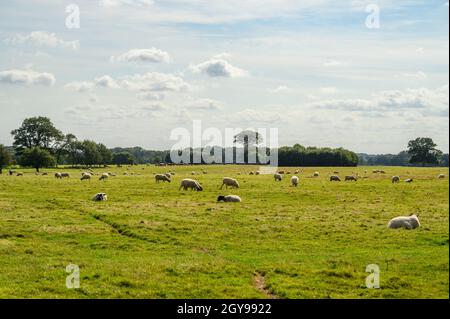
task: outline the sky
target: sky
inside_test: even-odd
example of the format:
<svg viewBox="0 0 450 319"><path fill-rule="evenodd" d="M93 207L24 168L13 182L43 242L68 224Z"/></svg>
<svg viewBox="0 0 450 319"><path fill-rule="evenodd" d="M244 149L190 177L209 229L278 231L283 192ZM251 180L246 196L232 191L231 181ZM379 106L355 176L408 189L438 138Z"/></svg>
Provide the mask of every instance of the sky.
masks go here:
<svg viewBox="0 0 450 319"><path fill-rule="evenodd" d="M369 0L296 0L59 0L17 0L0 2L0 144L12 145L11 130L16 129L26 117L47 116L65 133L73 133L80 139L91 139L113 147L140 146L149 149L170 149L177 141L170 138L176 128L185 128L192 133L194 120L200 120L203 130L214 127L225 135L225 128L278 129L278 144L346 148L356 152L375 153L397 153L405 149L409 140L419 137L431 137L445 153L449 151L449 37L448 2L440 0Z"/></svg>

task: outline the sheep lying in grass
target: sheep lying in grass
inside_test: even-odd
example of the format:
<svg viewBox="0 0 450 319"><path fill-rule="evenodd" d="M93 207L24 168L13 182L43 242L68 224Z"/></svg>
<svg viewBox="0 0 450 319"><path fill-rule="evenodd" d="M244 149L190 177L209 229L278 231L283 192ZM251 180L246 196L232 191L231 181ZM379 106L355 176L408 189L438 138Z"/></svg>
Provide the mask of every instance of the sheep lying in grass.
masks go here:
<svg viewBox="0 0 450 319"><path fill-rule="evenodd" d="M392 183L399 183L400 181L400 177L398 176L393 176L392 179Z"/></svg>
<svg viewBox="0 0 450 319"><path fill-rule="evenodd" d="M227 202L234 202L234 203L238 202L242 202L241 198L239 196L235 195L229 195L227 196L219 196L217 200L219 203L220 201Z"/></svg>
<svg viewBox="0 0 450 319"><path fill-rule="evenodd" d="M313 173L313 177L319 177L320 175L320 173L316 171L316 172Z"/></svg>
<svg viewBox="0 0 450 319"><path fill-rule="evenodd" d="M414 180L410 178L408 179L407 179L403 182L408 183L412 183L413 181Z"/></svg>
<svg viewBox="0 0 450 319"><path fill-rule="evenodd" d="M227 177L226 176L223 180L223 184L222 184L220 189L223 189L224 185L226 188L230 187L234 188L238 188L240 187L239 182L235 179Z"/></svg>
<svg viewBox="0 0 450 319"><path fill-rule="evenodd" d="M185 179L181 181L181 184L179 190L183 189L186 190L191 189L189 190L203 191L203 188L198 181L191 179Z"/></svg>
<svg viewBox="0 0 450 319"><path fill-rule="evenodd" d="M291 179L291 182L292 186L297 187L298 187L299 183L299 178L297 176L293 176Z"/></svg>
<svg viewBox="0 0 450 319"><path fill-rule="evenodd" d="M104 173L100 176L99 180L101 181L105 181L109 178L109 174L108 173Z"/></svg>
<svg viewBox="0 0 450 319"><path fill-rule="evenodd" d="M167 176L167 174L159 174L155 175L155 181L158 183L162 181L163 182L167 182L171 183L171 181L170 177Z"/></svg>
<svg viewBox="0 0 450 319"><path fill-rule="evenodd" d="M94 196L92 199L94 201L107 201L107 194L103 193L99 193L95 195Z"/></svg>
<svg viewBox="0 0 450 319"><path fill-rule="evenodd" d="M277 174L274 174L274 177L275 181L282 181L283 177L283 175L279 173L275 173Z"/></svg>
<svg viewBox="0 0 450 319"><path fill-rule="evenodd" d="M345 176L345 181L357 181L357 178L354 176Z"/></svg>
<svg viewBox="0 0 450 319"><path fill-rule="evenodd" d="M333 176L330 176L330 181L332 182L336 181L339 182L342 180L338 177L340 176L335 175L331 175Z"/></svg>
<svg viewBox="0 0 450 319"><path fill-rule="evenodd" d="M417 215L413 214L415 215L407 216L402 216L394 218L388 222L388 228L393 229L404 228L410 230L410 229L414 229L420 227L420 223Z"/></svg>
<svg viewBox="0 0 450 319"><path fill-rule="evenodd" d="M92 175L90 174L92 173L84 172L83 174L82 172L81 181L86 180L91 180Z"/></svg>

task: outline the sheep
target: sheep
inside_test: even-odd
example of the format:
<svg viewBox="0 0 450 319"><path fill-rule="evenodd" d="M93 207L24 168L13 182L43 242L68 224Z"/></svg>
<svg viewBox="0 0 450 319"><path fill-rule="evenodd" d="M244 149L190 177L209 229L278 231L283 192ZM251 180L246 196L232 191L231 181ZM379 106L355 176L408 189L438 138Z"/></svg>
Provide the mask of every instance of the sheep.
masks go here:
<svg viewBox="0 0 450 319"><path fill-rule="evenodd" d="M379 170L379 173L382 174L386 174L386 171L382 170Z"/></svg>
<svg viewBox="0 0 450 319"><path fill-rule="evenodd" d="M197 172L193 171L192 170L191 175L196 175L196 173Z"/></svg>
<svg viewBox="0 0 450 319"><path fill-rule="evenodd" d="M172 174L170 173L165 173L164 175L168 178L170 179L172 176Z"/></svg>
<svg viewBox="0 0 450 319"><path fill-rule="evenodd" d="M41 174L43 175L41 176L47 176L49 174L45 172Z"/></svg>
<svg viewBox="0 0 450 319"><path fill-rule="evenodd" d="M291 182L292 186L297 187L298 187L299 182L299 178L297 176L293 176L291 179Z"/></svg>
<svg viewBox="0 0 450 319"><path fill-rule="evenodd" d="M188 190L189 189L199 191L203 191L203 187L200 185L198 181L191 179L185 179L181 181L181 184L179 189L180 191L183 187L184 190Z"/></svg>
<svg viewBox="0 0 450 319"><path fill-rule="evenodd" d="M438 177L438 179L445 179L445 175L444 174L440 174Z"/></svg>
<svg viewBox="0 0 450 319"><path fill-rule="evenodd" d="M20 172L15 175L17 176L23 176L24 175L23 172Z"/></svg>
<svg viewBox="0 0 450 319"><path fill-rule="evenodd" d="M374 170L371 172L375 174L379 173L379 170Z"/></svg>
<svg viewBox="0 0 450 319"><path fill-rule="evenodd" d="M224 202L234 202L232 203L242 202L242 200L239 196L235 195L222 196L222 195L218 197L217 202L223 201Z"/></svg>
<svg viewBox="0 0 450 319"><path fill-rule="evenodd" d="M407 179L403 182L408 183L412 183L413 181L413 179L411 178Z"/></svg>
<svg viewBox="0 0 450 319"><path fill-rule="evenodd" d="M70 174L65 172L61 173L61 178L70 178Z"/></svg>
<svg viewBox="0 0 450 319"><path fill-rule="evenodd" d="M62 177L61 173L57 172L56 174L55 172L55 178L60 179L62 179Z"/></svg>
<svg viewBox="0 0 450 319"><path fill-rule="evenodd" d="M316 172L313 173L313 177L319 177L320 175L320 173L316 171Z"/></svg>
<svg viewBox="0 0 450 319"><path fill-rule="evenodd" d="M254 172L250 172L249 175L255 175L255 173Z"/></svg>
<svg viewBox="0 0 450 319"><path fill-rule="evenodd" d="M102 181L102 180L105 181L109 178L109 174L108 173L104 173L100 176L99 180Z"/></svg>
<svg viewBox="0 0 450 319"><path fill-rule="evenodd" d="M11 169L9 171L9 175L12 176L16 171Z"/></svg>
<svg viewBox="0 0 450 319"><path fill-rule="evenodd" d="M294 174L296 174L296 175L300 173L300 170L296 170Z"/></svg>
<svg viewBox="0 0 450 319"><path fill-rule="evenodd" d="M166 176L168 175L162 174L157 174L156 176L155 174L155 179L158 184L160 181L167 182L171 183L170 177Z"/></svg>
<svg viewBox="0 0 450 319"><path fill-rule="evenodd" d="M90 173L86 172L82 173L82 175L80 180L82 181L85 180L91 180L92 175Z"/></svg>
<svg viewBox="0 0 450 319"><path fill-rule="evenodd" d="M339 171L334 171L333 174L339 174Z"/></svg>
<svg viewBox="0 0 450 319"><path fill-rule="evenodd" d="M400 181L400 177L398 176L393 176L392 179L392 183L399 183Z"/></svg>
<svg viewBox="0 0 450 319"><path fill-rule="evenodd" d="M336 181L340 182L342 180L338 177L340 176L335 175L331 175L333 176L330 176L330 180L331 182Z"/></svg>
<svg viewBox="0 0 450 319"><path fill-rule="evenodd" d="M255 174L255 175L259 176L261 174L258 170Z"/></svg>
<svg viewBox="0 0 450 319"><path fill-rule="evenodd" d="M107 194L103 193L99 193L95 195L92 199L94 201L107 201Z"/></svg>
<svg viewBox="0 0 450 319"><path fill-rule="evenodd" d="M208 175L208 172L204 170L202 170L202 173L206 175L207 173Z"/></svg>
<svg viewBox="0 0 450 319"><path fill-rule="evenodd" d="M285 171L279 171L278 174L284 175L285 173Z"/></svg>
<svg viewBox="0 0 450 319"><path fill-rule="evenodd" d="M225 185L227 189L229 187L235 188L239 188L240 187L239 182L235 179L227 177L226 176L223 180L223 184L222 184L220 189L224 189L223 188Z"/></svg>
<svg viewBox="0 0 450 319"><path fill-rule="evenodd" d="M283 177L283 175L279 173L275 173L277 174L274 174L274 177L275 181L282 181Z"/></svg>
<svg viewBox="0 0 450 319"><path fill-rule="evenodd" d="M389 229L393 229L404 228L410 230L410 229L414 229L420 227L420 223L417 215L413 214L414 215L406 216L402 216L394 218L393 219L389 221L388 226Z"/></svg>
<svg viewBox="0 0 450 319"><path fill-rule="evenodd" d="M345 176L345 181L357 181L357 178L354 176Z"/></svg>

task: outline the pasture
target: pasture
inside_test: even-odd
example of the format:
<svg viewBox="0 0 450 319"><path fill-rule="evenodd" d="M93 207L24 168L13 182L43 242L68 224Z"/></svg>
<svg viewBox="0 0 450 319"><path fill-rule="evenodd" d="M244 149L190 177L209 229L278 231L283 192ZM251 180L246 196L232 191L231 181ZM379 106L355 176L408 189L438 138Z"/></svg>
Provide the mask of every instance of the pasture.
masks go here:
<svg viewBox="0 0 450 319"><path fill-rule="evenodd" d="M258 167L232 166L172 167L138 166L117 168L93 169L97 175L91 181L80 181L81 170L61 168L57 171L68 171L72 178L59 180L53 177L55 170L41 170L49 176L34 176L34 170L23 170L24 177L0 175L0 298L449 298L449 196L448 168L370 167L344 168L304 168L298 188L291 187L289 174L280 182L275 182L272 175L248 175ZM421 227L414 230L390 230L386 225L392 217L419 214ZM80 266L80 289L66 289L66 267L69 263ZM380 266L380 289L366 289L366 267L369 263ZM178 191L182 178L195 178L203 185L204 192ZM221 191L222 177L238 178L241 188ZM153 173L165 173L170 170L176 171L171 183L155 183ZM217 195L239 194L243 203L216 203ZM94 202L90 199L98 192L108 193L108 202ZM343 181L343 176L358 173L361 178L357 181ZM330 182L328 177L338 170L342 182ZM104 171L118 174L105 181L98 181ZM396 185L391 182L392 175L399 175L402 181ZM191 176L192 171L201 172L202 168L209 173ZM375 168L385 170L387 174L371 173ZM320 177L312 178L314 171L320 172ZM414 178L411 184L403 182L407 178ZM447 177L441 180L436 177L442 173ZM128 169L129 176L122 175ZM283 169L294 172L295 168Z"/></svg>

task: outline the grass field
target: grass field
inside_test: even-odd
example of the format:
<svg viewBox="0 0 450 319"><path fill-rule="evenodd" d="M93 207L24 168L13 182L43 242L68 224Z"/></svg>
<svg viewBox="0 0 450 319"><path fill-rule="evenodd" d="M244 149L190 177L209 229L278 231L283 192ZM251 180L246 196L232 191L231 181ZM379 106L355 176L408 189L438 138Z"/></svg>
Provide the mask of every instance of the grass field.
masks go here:
<svg viewBox="0 0 450 319"><path fill-rule="evenodd" d="M247 172L256 171L256 167L235 166L173 167L134 166L119 168L97 169L95 173L114 172L119 176L100 182L97 175L92 181L79 181L80 170L59 169L71 173L71 179L57 180L53 177L54 170L46 170L50 176L35 176L33 170L24 170L24 177L0 175L0 298L449 298L449 196L448 168L415 168L383 167L387 174L372 174L373 168L305 168L298 188L291 187L287 176L282 183L276 183L271 175L250 176ZM418 212L422 226L415 230L390 230L385 226L391 218ZM180 180L201 169L207 170L208 174L196 176L204 188L204 192L178 191ZM66 267L69 263L80 266L81 289L66 289ZM369 263L380 266L380 289L367 289L365 285L366 267ZM356 182L330 183L327 177L337 169L342 177L354 172L367 177ZM241 189L219 191L224 176L236 177L241 183ZM153 173L166 172L170 169L176 172L171 184L155 184ZM243 198L243 204L216 203L217 195L237 194ZM415 178L413 183L391 184L391 175ZM98 192L108 193L108 201L100 203L91 202L91 197ZM315 170L321 173L319 178L310 178ZM436 179L441 172L447 176L445 180ZM124 176L126 168L135 175Z"/></svg>

